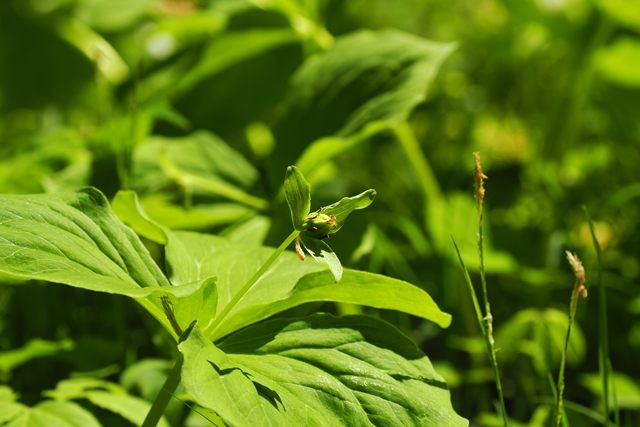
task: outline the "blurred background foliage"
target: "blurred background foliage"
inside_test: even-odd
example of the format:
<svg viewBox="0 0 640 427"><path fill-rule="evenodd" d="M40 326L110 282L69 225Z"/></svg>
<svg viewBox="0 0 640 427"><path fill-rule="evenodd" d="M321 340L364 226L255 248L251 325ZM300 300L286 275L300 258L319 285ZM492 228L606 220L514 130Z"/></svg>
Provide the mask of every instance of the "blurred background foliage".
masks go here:
<svg viewBox="0 0 640 427"><path fill-rule="evenodd" d="M480 425L499 425L490 370L451 241L457 239L467 264L476 270L476 214L472 191L472 151L481 151L487 175L487 267L509 414L524 425L545 425L553 400L548 375L557 375L572 279L563 250L575 250L586 262L587 282L596 275L595 255L582 207L586 205L604 251L604 281L608 289L611 355L622 426L640 424L640 2L634 0L5 0L0 2L0 193L71 191L92 184L111 197L119 189L136 189L143 207L156 220L172 228L218 233L248 245L278 244L291 226L280 189L286 165L297 163L310 181L317 206L366 188L377 188L375 205L352 222L331 243L345 265L405 279L427 290L454 321L448 331L394 313L377 313L416 339L452 387L455 410ZM142 312L119 298L41 284L3 286L0 291L0 377L29 404L67 377L96 376L118 383L83 385L78 394L113 426L128 417L108 414L82 387L122 388L151 400L161 381L172 346ZM598 425L597 298L595 292L580 307L570 347L566 399L572 425ZM176 425L202 425L203 420L178 402L168 419ZM360 311L362 308L325 306L321 310Z"/></svg>

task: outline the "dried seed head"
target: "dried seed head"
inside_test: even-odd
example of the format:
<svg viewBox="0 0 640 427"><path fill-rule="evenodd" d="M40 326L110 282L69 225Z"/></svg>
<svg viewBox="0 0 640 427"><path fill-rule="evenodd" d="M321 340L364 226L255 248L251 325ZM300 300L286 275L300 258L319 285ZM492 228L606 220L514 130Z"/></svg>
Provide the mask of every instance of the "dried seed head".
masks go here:
<svg viewBox="0 0 640 427"><path fill-rule="evenodd" d="M485 192L484 184L484 180L489 178L483 173L481 165L481 160L479 152L473 152L475 167L476 197L478 201L479 205L482 205L484 200Z"/></svg>
<svg viewBox="0 0 640 427"><path fill-rule="evenodd" d="M576 279L576 283L574 289L575 292L581 294L582 298L586 298L588 294L587 288L585 286L586 277L584 268L580 260L577 256L568 251L565 251L566 256L568 261L572 268Z"/></svg>

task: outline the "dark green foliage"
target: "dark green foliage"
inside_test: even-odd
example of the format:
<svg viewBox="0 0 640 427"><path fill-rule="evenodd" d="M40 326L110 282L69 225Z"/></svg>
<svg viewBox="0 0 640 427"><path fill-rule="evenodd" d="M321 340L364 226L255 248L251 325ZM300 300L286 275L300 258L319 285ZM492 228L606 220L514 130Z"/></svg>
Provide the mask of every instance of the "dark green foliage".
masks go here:
<svg viewBox="0 0 640 427"><path fill-rule="evenodd" d="M553 418L554 391L548 378L557 378L573 277L563 258L565 249L577 253L585 265L589 297L579 304L566 355L564 406L571 427L599 425L608 406L611 425L640 425L640 300L638 296L640 192L640 5L631 0L452 0L177 0L0 0L0 425L32 421L51 426L53 413L84 426L141 424L178 353L176 331L167 318L168 310L181 331L198 320L179 347L184 354L187 391L178 388L161 421L172 426L225 425L246 416L242 406L254 403L277 420L283 406L311 398L320 388L297 390L283 370L297 369L304 380L326 379L338 393L314 403L308 423L327 421L342 409L350 424L407 425L409 412L417 425L435 425L428 405L445 406L446 424L463 423L457 414L479 425L501 425L491 369L451 238L455 239L473 281L480 283L471 153L480 150L486 175L484 253L497 353L510 425L546 426ZM370 386L359 388L366 371L403 399L395 411L377 402ZM199 395L200 380L247 396L227 408L205 391ZM300 235L305 262L277 247L294 228ZM350 379L342 370L346 364L364 368ZM305 176L293 186L282 180L287 175ZM274 257L260 278L251 276ZM212 354L207 364L193 353ZM246 296L230 305L248 283ZM50 286L50 281L82 288ZM585 221L583 204L594 221Z"/></svg>

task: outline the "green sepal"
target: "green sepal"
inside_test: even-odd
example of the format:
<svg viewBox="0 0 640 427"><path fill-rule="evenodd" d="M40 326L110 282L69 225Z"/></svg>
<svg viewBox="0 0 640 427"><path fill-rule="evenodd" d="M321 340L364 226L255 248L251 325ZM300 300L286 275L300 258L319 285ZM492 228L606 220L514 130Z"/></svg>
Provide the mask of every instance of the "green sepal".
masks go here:
<svg viewBox="0 0 640 427"><path fill-rule="evenodd" d="M285 197L290 210L293 225L295 230L302 230L303 223L310 211L311 202L310 199L310 186L300 171L294 166L289 166L286 172L284 186Z"/></svg>
<svg viewBox="0 0 640 427"><path fill-rule="evenodd" d="M327 265L336 281L338 282L342 279L343 269L341 263L337 256L330 247L330 246L323 241L314 238L306 239L303 237L301 240L303 246L309 254L313 257L316 262L323 263Z"/></svg>
<svg viewBox="0 0 640 427"><path fill-rule="evenodd" d="M363 209L369 206L373 201L376 195L376 190L370 189L352 197L345 197L333 204L320 208L318 211L308 214L303 224L303 228L311 237L323 239L334 234L342 228L346 219L354 210Z"/></svg>

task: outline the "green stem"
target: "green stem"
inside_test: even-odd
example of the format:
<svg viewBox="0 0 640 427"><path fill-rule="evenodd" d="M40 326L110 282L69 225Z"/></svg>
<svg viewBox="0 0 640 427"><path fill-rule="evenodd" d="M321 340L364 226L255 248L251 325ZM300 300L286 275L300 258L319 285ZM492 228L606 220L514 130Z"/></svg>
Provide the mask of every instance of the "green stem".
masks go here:
<svg viewBox="0 0 640 427"><path fill-rule="evenodd" d="M141 427L155 427L164 413L168 404L175 392L180 382L182 363L183 365L183 357L180 353L172 369L152 405Z"/></svg>
<svg viewBox="0 0 640 427"><path fill-rule="evenodd" d="M276 260L296 238L301 232L295 229L271 255L265 262L249 279L243 286L233 297L220 313L214 318L213 322L206 326L204 330L204 335L210 337L214 334L216 330L240 301L251 289L254 285L268 270Z"/></svg>
<svg viewBox="0 0 640 427"><path fill-rule="evenodd" d="M593 244L596 252L597 260L597 285L599 293L598 318L599 331L599 370L602 381L604 422L605 427L609 426L609 407L610 395L609 387L610 365L608 334L608 324L607 313L606 292L602 278L602 255L601 248L597 239L594 226L586 207L583 207L588 223Z"/></svg>
<svg viewBox="0 0 640 427"><path fill-rule="evenodd" d="M483 330L487 349L494 372L502 419L504 427L509 427L509 422L504 397L498 363L496 355L495 344L493 333L493 318L490 305L486 281L485 264L484 258L483 207L485 193L484 184L486 177L482 171L479 153L474 153L475 163L476 198L478 217L478 233L477 246L480 264L479 266L484 307L485 309L483 321L485 326Z"/></svg>
<svg viewBox="0 0 640 427"><path fill-rule="evenodd" d="M569 321L565 338L563 351L561 355L560 369L559 371L557 385L556 408L556 420L555 425L556 427L560 426L563 416L564 410L563 403L563 396L565 385L564 377L566 360L566 355L568 351L570 336L577 308L577 303L579 295L578 289L576 287L572 293L570 304Z"/></svg>
<svg viewBox="0 0 640 427"><path fill-rule="evenodd" d="M420 145L413 131L407 121L402 121L392 128L397 140L405 152L408 159L416 173L420 182L426 200L434 201L443 199L443 195L437 180L430 165L421 149Z"/></svg>

